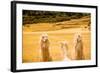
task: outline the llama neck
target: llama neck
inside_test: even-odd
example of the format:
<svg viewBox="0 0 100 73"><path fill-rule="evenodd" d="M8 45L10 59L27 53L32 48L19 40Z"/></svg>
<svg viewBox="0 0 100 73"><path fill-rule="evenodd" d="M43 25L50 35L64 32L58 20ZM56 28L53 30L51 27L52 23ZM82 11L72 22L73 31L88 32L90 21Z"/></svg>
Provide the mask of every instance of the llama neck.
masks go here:
<svg viewBox="0 0 100 73"><path fill-rule="evenodd" d="M70 59L67 57L67 53L66 49L68 48L63 48L63 54L64 58L63 61L68 61Z"/></svg>

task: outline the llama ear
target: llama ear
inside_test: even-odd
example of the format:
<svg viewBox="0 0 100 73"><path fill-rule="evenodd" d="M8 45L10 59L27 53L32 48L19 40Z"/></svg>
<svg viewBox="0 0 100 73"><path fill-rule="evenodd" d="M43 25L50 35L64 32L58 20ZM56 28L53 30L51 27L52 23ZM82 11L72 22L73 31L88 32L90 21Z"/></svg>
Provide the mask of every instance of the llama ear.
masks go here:
<svg viewBox="0 0 100 73"><path fill-rule="evenodd" d="M47 33L43 32L41 36L45 36L48 37Z"/></svg>

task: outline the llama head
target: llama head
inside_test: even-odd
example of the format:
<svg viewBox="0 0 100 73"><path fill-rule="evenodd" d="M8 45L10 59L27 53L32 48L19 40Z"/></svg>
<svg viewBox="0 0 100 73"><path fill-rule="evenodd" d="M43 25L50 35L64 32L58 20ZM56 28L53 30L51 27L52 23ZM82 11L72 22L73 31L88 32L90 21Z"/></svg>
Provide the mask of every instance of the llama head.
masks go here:
<svg viewBox="0 0 100 73"><path fill-rule="evenodd" d="M78 34L77 37L77 42L79 42L83 39L81 39L81 35Z"/></svg>
<svg viewBox="0 0 100 73"><path fill-rule="evenodd" d="M80 41L81 41L81 32L77 32L74 36L74 44Z"/></svg>
<svg viewBox="0 0 100 73"><path fill-rule="evenodd" d="M45 34L42 34L41 39L43 42L47 41L48 40L48 36L45 32Z"/></svg>
<svg viewBox="0 0 100 73"><path fill-rule="evenodd" d="M68 47L67 43L68 45L67 41L62 41L61 44L61 48L67 48Z"/></svg>

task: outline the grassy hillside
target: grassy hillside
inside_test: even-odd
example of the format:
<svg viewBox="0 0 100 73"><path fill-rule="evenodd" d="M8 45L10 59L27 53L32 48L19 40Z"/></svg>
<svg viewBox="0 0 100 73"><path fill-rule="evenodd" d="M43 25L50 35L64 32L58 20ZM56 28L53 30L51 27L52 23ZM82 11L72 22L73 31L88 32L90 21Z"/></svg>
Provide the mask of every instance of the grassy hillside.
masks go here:
<svg viewBox="0 0 100 73"><path fill-rule="evenodd" d="M82 13L68 12L61 12L47 11L37 11L27 10L23 10L23 25L28 24L41 23L53 23L57 22L66 21L67 20L68 21L72 19L78 19L85 16L90 16L90 14L88 13Z"/></svg>
<svg viewBox="0 0 100 73"><path fill-rule="evenodd" d="M85 28L90 30L91 29L90 26L90 17L89 16L85 16L79 19L72 19L68 21L66 19L66 21L51 23L37 23L29 24L25 24L23 27L23 31L26 32L24 31L29 32L42 31L52 31L65 29L76 28L83 28L84 29Z"/></svg>

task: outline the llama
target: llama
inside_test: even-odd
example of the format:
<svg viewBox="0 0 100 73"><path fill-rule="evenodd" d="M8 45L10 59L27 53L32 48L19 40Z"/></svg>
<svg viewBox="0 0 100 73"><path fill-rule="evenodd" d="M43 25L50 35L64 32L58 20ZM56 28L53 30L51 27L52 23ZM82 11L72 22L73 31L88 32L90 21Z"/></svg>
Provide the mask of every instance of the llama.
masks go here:
<svg viewBox="0 0 100 73"><path fill-rule="evenodd" d="M66 61L71 60L67 57L68 55L68 46L66 41L62 41L61 44L61 49L63 53L63 58L64 56L63 61Z"/></svg>
<svg viewBox="0 0 100 73"><path fill-rule="evenodd" d="M75 50L76 52L76 60L82 60L83 58L83 45L81 36L78 34L76 38Z"/></svg>
<svg viewBox="0 0 100 73"><path fill-rule="evenodd" d="M40 41L40 45L42 54L42 58L44 62L49 61L51 61L50 53L49 52L49 48L50 42L49 42L47 34L43 34L41 37Z"/></svg>

